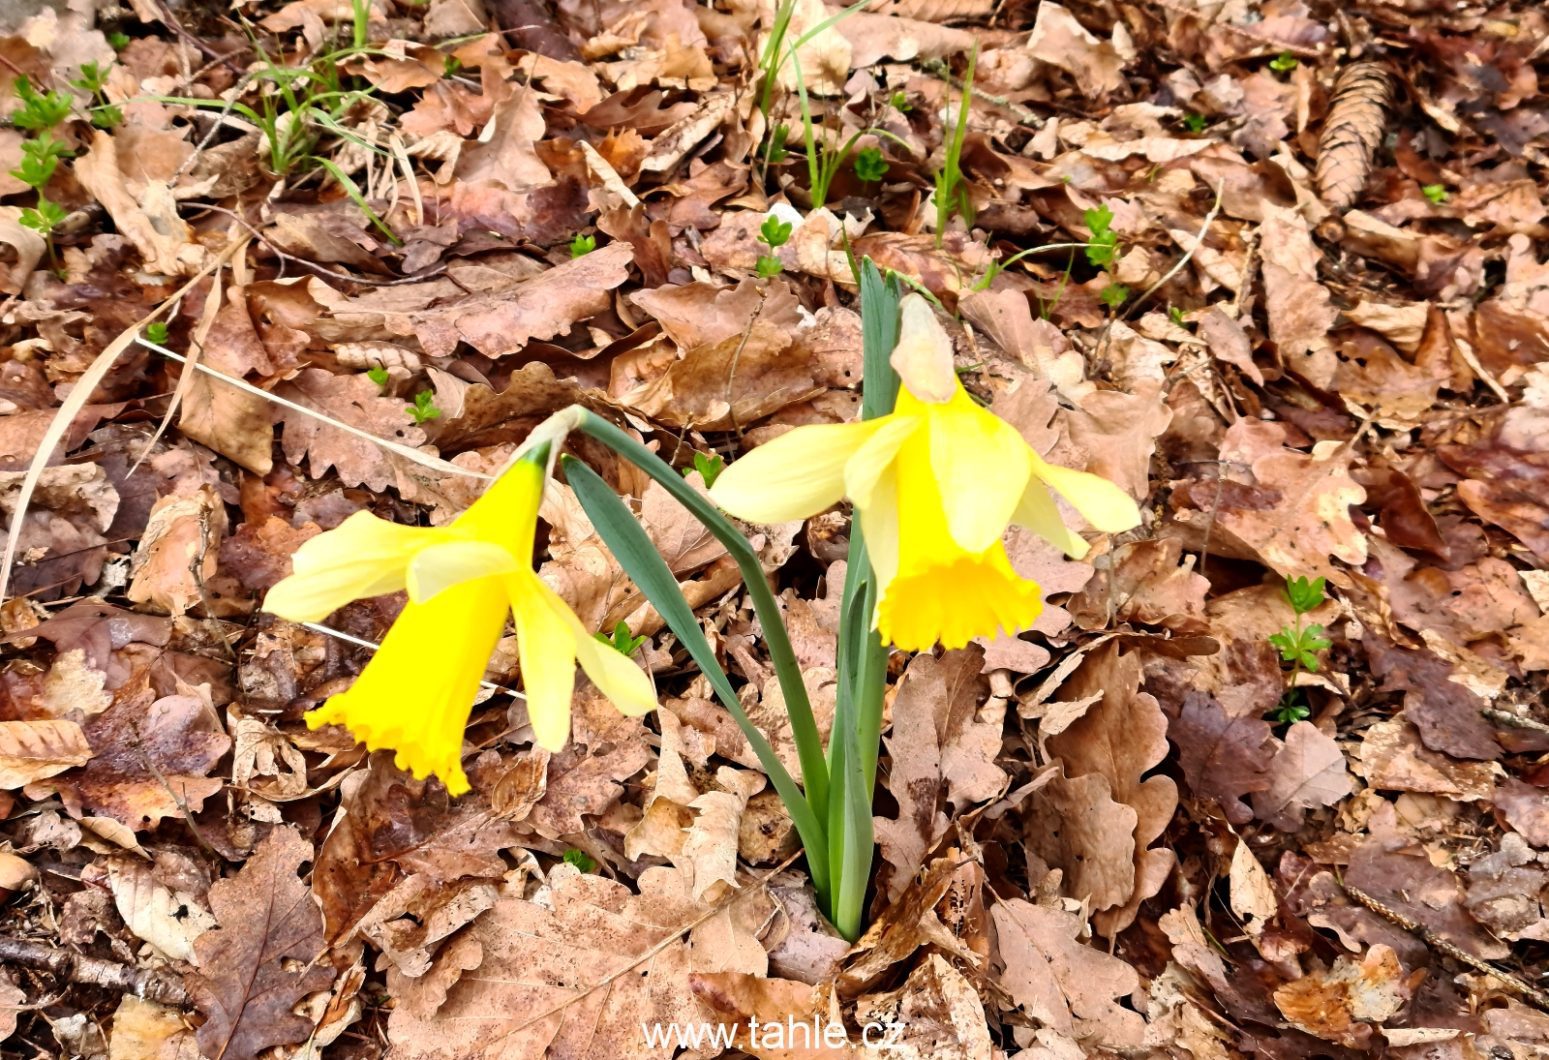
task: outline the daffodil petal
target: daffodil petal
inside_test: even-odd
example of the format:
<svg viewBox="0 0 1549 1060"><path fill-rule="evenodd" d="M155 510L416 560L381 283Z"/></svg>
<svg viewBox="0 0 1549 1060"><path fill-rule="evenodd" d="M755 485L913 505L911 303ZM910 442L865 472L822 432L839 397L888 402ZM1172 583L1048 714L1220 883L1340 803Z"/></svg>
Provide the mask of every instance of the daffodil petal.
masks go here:
<svg viewBox="0 0 1549 1060"><path fill-rule="evenodd" d="M546 480L546 466L531 460L519 460L502 473L469 508L455 519L451 527L465 536L504 543L523 565L530 561L537 517Z"/></svg>
<svg viewBox="0 0 1549 1060"><path fill-rule="evenodd" d="M539 745L550 751L560 751L568 740L576 661L576 631L553 607L547 597L553 593L529 570L505 579L516 621L521 672L529 719Z"/></svg>
<svg viewBox="0 0 1549 1060"><path fill-rule="evenodd" d="M1134 500L1116 484L1100 476L1048 463L1029 450L1032 460L1032 474L1045 483L1068 502L1096 529L1108 533L1118 533L1137 527L1141 521L1140 511Z"/></svg>
<svg viewBox="0 0 1549 1060"><path fill-rule="evenodd" d="M589 636L582 636L575 641L576 655L583 670L595 685L621 713L630 716L642 715L656 708L658 703L655 691L648 675L630 659L614 648ZM565 607L564 603L556 598L559 607Z"/></svg>
<svg viewBox="0 0 1549 1060"><path fill-rule="evenodd" d="M1014 514L1012 520L1055 546L1071 558L1080 559L1090 550L1088 544L1065 524L1048 489L1038 477L1034 476L1029 480Z"/></svg>
<svg viewBox="0 0 1549 1060"><path fill-rule="evenodd" d="M1003 545L998 542L979 555L960 553L930 564L902 570L884 588L878 607L878 628L883 641L906 651L928 651L937 643L948 649L960 648L976 637L993 637L1001 633L1014 634L1031 626L1044 608L1039 584L1019 576L1012 568Z"/></svg>
<svg viewBox="0 0 1549 1060"><path fill-rule="evenodd" d="M766 524L805 519L837 503L845 494L845 463L878 431L879 420L861 422L800 426L754 449L723 469L710 491L711 498L725 511L748 522Z"/></svg>
<svg viewBox="0 0 1549 1060"><path fill-rule="evenodd" d="M961 388L951 401L935 407L930 415L930 463L953 540L965 551L978 553L1000 539L1008 526L1024 485L1032 473L1032 452L1015 428L976 403Z"/></svg>
<svg viewBox="0 0 1549 1060"><path fill-rule="evenodd" d="M499 579L484 579L455 585L425 604L408 603L352 687L305 715L309 728L341 724L370 749L394 749L398 766L423 779L434 773L454 796L470 790L461 762L463 733L490 655L503 631L509 601Z"/></svg>
<svg viewBox="0 0 1549 1060"><path fill-rule="evenodd" d="M888 474L900 450L926 422L923 416L895 414L880 417L870 422L877 425L875 432L853 455L844 469L844 493L862 510L877 506L879 502L875 494L884 478Z"/></svg>
<svg viewBox="0 0 1549 1060"><path fill-rule="evenodd" d="M319 621L355 599L385 594L404 588L407 566L416 552L444 538L443 530L396 525L364 511L354 513L335 529L316 536L303 543L292 558L293 574L273 586L266 595L263 609L290 621Z"/></svg>
<svg viewBox="0 0 1549 1060"><path fill-rule="evenodd" d="M860 525L866 546L868 560L878 584L883 587L895 577L899 562L899 543L900 525L898 507L896 475L889 468L872 484L869 505L858 509Z"/></svg>
<svg viewBox="0 0 1549 1060"><path fill-rule="evenodd" d="M421 549L411 559L407 570L406 586L411 600L420 603L430 600L449 587L472 579L511 573L525 568L507 547L488 540L450 540Z"/></svg>

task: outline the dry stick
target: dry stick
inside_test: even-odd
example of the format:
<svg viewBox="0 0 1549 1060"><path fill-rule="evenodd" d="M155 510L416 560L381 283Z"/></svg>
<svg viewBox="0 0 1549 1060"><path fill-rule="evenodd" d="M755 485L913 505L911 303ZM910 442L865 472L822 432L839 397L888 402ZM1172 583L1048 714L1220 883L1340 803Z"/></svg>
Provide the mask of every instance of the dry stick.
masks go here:
<svg viewBox="0 0 1549 1060"><path fill-rule="evenodd" d="M138 341L140 345L168 358L210 375L238 389L319 421L353 436L379 446L422 466L444 473L456 474L485 481L493 481L493 476L471 470L405 445L375 436L366 431L314 409L282 397L200 362L195 362L164 347L140 337Z"/></svg>
<svg viewBox="0 0 1549 1060"><path fill-rule="evenodd" d="M1179 273L1189 262L1203 245L1204 240L1212 223L1218 215L1222 205L1224 182L1218 182L1214 202L1210 210L1204 218L1193 244L1179 260L1164 275L1137 297L1118 319L1122 321L1127 320L1142 303Z"/></svg>
<svg viewBox="0 0 1549 1060"><path fill-rule="evenodd" d="M186 989L181 983L153 969L142 969L77 953L43 943L0 936L0 962L46 971L66 981L129 993L164 1004L186 1007L190 1000Z"/></svg>
<svg viewBox="0 0 1549 1060"><path fill-rule="evenodd" d="M17 498L3 555L0 559L0 602L5 599L21 536L21 530L42 472L74 422L121 353L133 343L143 327L157 318L202 280L223 266L245 241L231 243L169 297L118 335L96 358L81 376L54 416L43 436L24 476Z"/></svg>
<svg viewBox="0 0 1549 1060"><path fill-rule="evenodd" d="M1346 893L1364 907L1421 938L1429 946L1480 973L1496 979L1516 994L1549 1013L1549 995L1516 975L1498 968L1486 961L1472 955L1406 914L1386 905L1369 894L1345 882L1343 886Z"/></svg>

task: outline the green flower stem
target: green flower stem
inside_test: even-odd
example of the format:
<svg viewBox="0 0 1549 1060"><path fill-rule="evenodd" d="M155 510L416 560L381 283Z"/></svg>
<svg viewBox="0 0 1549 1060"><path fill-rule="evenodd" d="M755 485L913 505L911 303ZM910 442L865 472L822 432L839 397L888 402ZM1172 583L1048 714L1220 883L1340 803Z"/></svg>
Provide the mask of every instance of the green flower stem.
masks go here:
<svg viewBox="0 0 1549 1060"><path fill-rule="evenodd" d="M779 608L757 553L739 530L665 461L608 421L588 411L581 412L575 428L615 450L663 486L719 540L738 565L762 628L772 663L781 686L801 766L807 803L818 821L828 819L829 781L827 762L807 691Z"/></svg>

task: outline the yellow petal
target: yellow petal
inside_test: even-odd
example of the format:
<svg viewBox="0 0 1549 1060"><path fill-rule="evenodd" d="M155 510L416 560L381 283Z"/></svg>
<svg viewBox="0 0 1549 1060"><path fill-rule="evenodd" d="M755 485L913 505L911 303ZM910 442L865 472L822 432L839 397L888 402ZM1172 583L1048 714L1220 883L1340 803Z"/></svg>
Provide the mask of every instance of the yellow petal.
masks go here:
<svg viewBox="0 0 1549 1060"><path fill-rule="evenodd" d="M867 551L868 560L879 586L884 586L894 578L898 569L900 521L896 475L889 469L873 483L869 505L857 509Z"/></svg>
<svg viewBox="0 0 1549 1060"><path fill-rule="evenodd" d="M726 512L751 523L769 524L807 518L837 503L844 494L845 463L877 432L880 421L800 426L747 453L722 471L710 491L711 498Z"/></svg>
<svg viewBox="0 0 1549 1060"><path fill-rule="evenodd" d="M1032 451L1015 428L987 410L978 406L960 386L950 402L933 407L930 415L930 462L952 537L963 550L978 553L1000 540L1007 528L1032 469Z"/></svg>
<svg viewBox="0 0 1549 1060"><path fill-rule="evenodd" d="M463 735L477 690L493 650L504 629L508 601L500 580L483 579L454 585L425 604L410 603L404 608L380 647L352 686L305 716L310 728L341 724L370 749L393 749L397 765L421 779L436 774L453 796L470 789L460 761Z"/></svg>
<svg viewBox="0 0 1549 1060"><path fill-rule="evenodd" d="M638 716L649 712L657 707L657 696L648 675L630 659L614 648L595 639L581 630L582 635L575 641L576 655L583 670L600 691L625 715ZM560 608L567 606L556 597L555 601Z"/></svg>
<svg viewBox="0 0 1549 1060"><path fill-rule="evenodd" d="M402 526L381 519L367 512L356 512L335 529L316 536L303 543L293 557L293 574L271 588L265 598L263 609L291 621L319 621L355 599L385 594L404 588L407 567L415 552L445 538L442 530Z"/></svg>
<svg viewBox="0 0 1549 1060"><path fill-rule="evenodd" d="M528 460L520 460L503 472L468 509L450 525L464 536L502 543L525 567L531 560L536 522L546 478L546 465Z"/></svg>
<svg viewBox="0 0 1549 1060"><path fill-rule="evenodd" d="M576 635L574 630L554 608L546 597L553 594L530 570L504 579L516 621L521 672L529 719L539 745L551 751L560 751L568 739L576 660Z"/></svg>
<svg viewBox="0 0 1549 1060"><path fill-rule="evenodd" d="M878 503L874 494L889 472L901 449L926 423L925 417L913 415L901 415L896 413L880 417L868 422L876 425L870 438L857 449L844 468L844 492L861 511Z"/></svg>
<svg viewBox="0 0 1549 1060"><path fill-rule="evenodd" d="M906 651L928 651L937 643L948 649L961 648L976 637L993 637L1001 633L1014 634L1031 626L1043 609L1042 594L1038 583L1020 577L1011 567L1003 545L997 543L978 555L960 553L926 565L903 569L885 586L878 608L878 627L883 641Z"/></svg>
<svg viewBox="0 0 1549 1060"><path fill-rule="evenodd" d="M1032 473L1070 503L1094 528L1107 533L1118 533L1137 527L1141 521L1140 512L1134 500L1116 484L1100 476L1047 463L1030 450L1032 457Z"/></svg>
<svg viewBox="0 0 1549 1060"><path fill-rule="evenodd" d="M526 568L509 549L492 541L474 540L451 540L424 548L415 554L408 566L406 585L411 600L423 603L453 585L478 578L511 573Z"/></svg>
<svg viewBox="0 0 1549 1060"><path fill-rule="evenodd" d="M889 357L891 366L899 376L904 389L923 403L940 403L948 401L960 386L953 366L953 345L930 303L918 293L911 293L902 300L900 311L900 339Z"/></svg>
<svg viewBox="0 0 1549 1060"><path fill-rule="evenodd" d="M1087 543L1065 524L1047 488L1035 475L1027 484L1013 517L1013 522L1026 528L1058 548L1071 558L1078 559L1084 556L1089 549Z"/></svg>

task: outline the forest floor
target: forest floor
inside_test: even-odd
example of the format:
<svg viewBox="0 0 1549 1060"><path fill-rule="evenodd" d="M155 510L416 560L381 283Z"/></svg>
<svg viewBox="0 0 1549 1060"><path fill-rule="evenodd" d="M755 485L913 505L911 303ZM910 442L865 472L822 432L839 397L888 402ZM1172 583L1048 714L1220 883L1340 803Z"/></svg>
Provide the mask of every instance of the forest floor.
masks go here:
<svg viewBox="0 0 1549 1060"><path fill-rule="evenodd" d="M611 1058L678 1055L676 1036L722 1027L735 1041L684 1043L686 1056L1020 1058L1549 1058L1549 147L1549 17L1538 3L1422 0L875 0L843 14L817 0L237 0L60 0L0 12L0 501L10 525L0 633L0 1053L10 1058ZM1056 463L1104 474L1140 501L1146 520L1075 561L1013 534L1012 560L1050 596L1034 630L959 650L893 658L876 807L879 847L868 933L852 947L821 921L789 820L746 742L560 482L549 491L536 561L590 630L638 635L661 709L626 719L582 682L566 749L534 746L511 637L498 647L464 747L473 792L457 799L301 715L351 683L403 603L401 594L356 602L316 627L283 622L260 608L302 542L363 509L408 525L445 523L547 414L578 402L635 432L696 483L790 426L854 418L862 359L854 263L867 256L940 303L966 387ZM658 485L583 446L665 553L751 714L796 769L783 703L733 562ZM755 531L823 724L831 722L845 511ZM843 1039L804 1047L795 1023L839 1028Z"/></svg>

